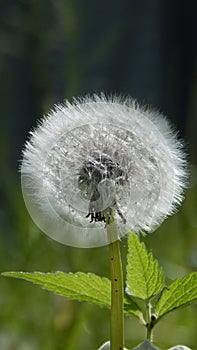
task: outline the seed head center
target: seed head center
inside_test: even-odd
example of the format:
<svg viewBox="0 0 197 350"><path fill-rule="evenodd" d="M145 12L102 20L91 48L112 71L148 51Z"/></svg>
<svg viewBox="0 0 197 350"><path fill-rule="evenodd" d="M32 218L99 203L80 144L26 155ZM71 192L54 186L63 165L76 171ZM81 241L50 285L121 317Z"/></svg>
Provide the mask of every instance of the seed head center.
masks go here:
<svg viewBox="0 0 197 350"><path fill-rule="evenodd" d="M112 158L105 154L98 154L85 161L83 167L79 170L78 185L82 195L85 199L89 200L89 211L87 217L91 216L91 222L96 221L94 222L101 221L106 222L106 217L110 217L112 213L112 209L117 206L116 202L115 187L117 185L123 185L125 178L124 173L119 164L113 161ZM119 215L121 215L119 209L118 211Z"/></svg>

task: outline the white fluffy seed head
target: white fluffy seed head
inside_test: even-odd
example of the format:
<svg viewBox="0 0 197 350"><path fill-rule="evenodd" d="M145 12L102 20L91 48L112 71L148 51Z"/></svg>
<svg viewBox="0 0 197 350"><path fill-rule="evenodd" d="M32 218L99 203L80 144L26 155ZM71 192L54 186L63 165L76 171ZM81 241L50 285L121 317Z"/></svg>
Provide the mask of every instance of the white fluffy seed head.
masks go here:
<svg viewBox="0 0 197 350"><path fill-rule="evenodd" d="M30 214L39 227L52 238L64 244L81 247L90 247L108 244L106 229L105 214L108 209L113 210L119 231L119 238L126 234L131 229L137 233L142 232L150 232L156 229L167 216L173 213L182 200L187 176L185 155L181 143L165 118L155 111L139 107L137 103L129 98L124 99L116 97L107 98L103 95L77 99L71 104L67 101L63 104L56 105L54 109L41 121L36 129L30 133L30 138L25 146L21 168L22 188L25 201Z"/></svg>
<svg viewBox="0 0 197 350"><path fill-rule="evenodd" d="M178 345L173 347L172 347L169 349L167 350L193 350L188 347L183 345Z"/></svg>
<svg viewBox="0 0 197 350"><path fill-rule="evenodd" d="M110 348L110 341L108 341L104 343L98 350L110 350L111 346ZM124 349L122 350L127 350L124 346Z"/></svg>

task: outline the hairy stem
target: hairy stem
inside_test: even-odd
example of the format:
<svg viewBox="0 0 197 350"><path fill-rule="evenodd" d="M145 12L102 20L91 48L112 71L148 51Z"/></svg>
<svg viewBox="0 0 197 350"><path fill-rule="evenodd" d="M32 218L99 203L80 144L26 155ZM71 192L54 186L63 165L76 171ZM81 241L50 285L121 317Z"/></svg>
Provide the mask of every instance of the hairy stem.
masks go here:
<svg viewBox="0 0 197 350"><path fill-rule="evenodd" d="M111 225L107 225L107 231L109 242L109 250L110 265L111 275L111 312L110 335L110 350L124 350L124 308L123 299L124 295L123 282L123 277L121 257L120 253L119 244L117 233L117 228L114 220Z"/></svg>

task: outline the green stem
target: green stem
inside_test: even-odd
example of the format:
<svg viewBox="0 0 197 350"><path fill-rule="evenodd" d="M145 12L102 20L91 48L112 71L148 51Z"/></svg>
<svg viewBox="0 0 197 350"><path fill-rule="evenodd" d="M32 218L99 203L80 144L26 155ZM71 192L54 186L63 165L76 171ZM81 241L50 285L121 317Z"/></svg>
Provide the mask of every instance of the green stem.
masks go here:
<svg viewBox="0 0 197 350"><path fill-rule="evenodd" d="M147 328L147 334L146 339L150 341L152 341L152 336L153 326L153 322L151 314L151 310L152 308L150 302L148 302L146 307L147 309L147 315L148 321L146 326Z"/></svg>
<svg viewBox="0 0 197 350"><path fill-rule="evenodd" d="M152 340L152 330L148 325L147 330L147 334L146 339L150 341Z"/></svg>
<svg viewBox="0 0 197 350"><path fill-rule="evenodd" d="M117 227L114 221L109 225L107 225L107 231L109 242L109 255L110 259L111 281L111 312L110 335L110 350L124 350L124 305L123 300L124 296L123 281L123 277L121 257L120 253L119 244L117 233Z"/></svg>

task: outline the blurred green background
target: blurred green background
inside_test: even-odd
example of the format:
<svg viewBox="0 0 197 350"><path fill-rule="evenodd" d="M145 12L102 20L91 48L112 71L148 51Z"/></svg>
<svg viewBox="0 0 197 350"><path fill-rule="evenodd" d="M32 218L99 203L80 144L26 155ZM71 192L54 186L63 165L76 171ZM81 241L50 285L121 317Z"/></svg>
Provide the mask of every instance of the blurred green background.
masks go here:
<svg viewBox="0 0 197 350"><path fill-rule="evenodd" d="M177 214L166 220L157 231L143 239L148 247L159 260L169 278L172 279L197 269L197 173L196 162L197 136L196 104L197 80L197 66L195 40L195 20L194 1L181 2L177 0L121 0L117 1L63 0L0 0L0 7L0 156L1 160L0 185L0 271L18 270L29 271L57 271L55 270L93 272L109 277L108 256L107 247L90 249L80 249L63 246L42 234L29 217L23 201L20 185L19 162L21 158L21 150L31 128L36 125L36 121L57 102L88 93L99 92L128 94L142 102L154 106L164 113L180 131L180 136L185 139L188 156L191 167L190 185L183 205ZM74 302L51 294L27 283L2 277L0 281L0 350L94 350L109 338L109 312L91 305ZM164 349L176 344L181 343L197 350L197 307L193 306L170 314L155 328L155 343ZM136 319L126 319L126 344L128 348L135 346L144 339L145 331ZM121 242L122 256L126 255L126 238Z"/></svg>

